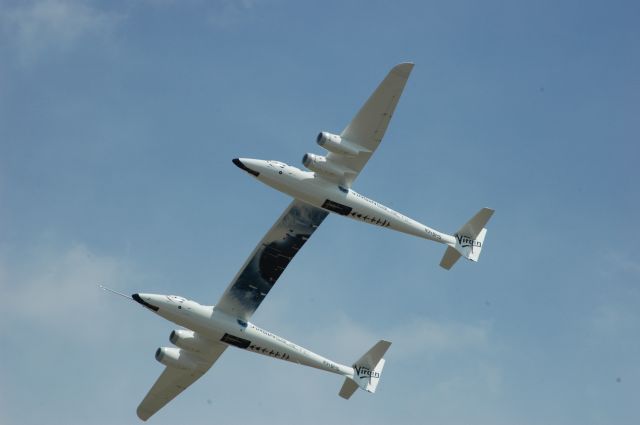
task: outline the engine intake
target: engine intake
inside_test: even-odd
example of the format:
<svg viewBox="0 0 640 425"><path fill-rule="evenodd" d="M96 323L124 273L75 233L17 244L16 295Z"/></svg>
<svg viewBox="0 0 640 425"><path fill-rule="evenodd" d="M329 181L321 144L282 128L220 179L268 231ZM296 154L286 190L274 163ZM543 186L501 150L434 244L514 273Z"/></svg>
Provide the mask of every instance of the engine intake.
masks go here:
<svg viewBox="0 0 640 425"><path fill-rule="evenodd" d="M333 134L326 132L320 132L318 135L316 140L317 144L329 151L334 153L352 156L358 155L358 153L363 149L359 149L358 146L348 141L341 138L341 136Z"/></svg>
<svg viewBox="0 0 640 425"><path fill-rule="evenodd" d="M166 366L186 370L195 370L198 366L198 361L194 357L184 350L177 348L161 347L156 350L155 357L157 361Z"/></svg>
<svg viewBox="0 0 640 425"><path fill-rule="evenodd" d="M181 329L172 331L169 338L170 342L179 347L193 352L202 353L210 352L214 346L213 342L203 338L193 331Z"/></svg>
<svg viewBox="0 0 640 425"><path fill-rule="evenodd" d="M309 153L307 153L303 156L302 161L303 165L310 170L316 172L320 174L328 175L339 178L343 179L348 172L350 171L340 166L327 161L326 157Z"/></svg>

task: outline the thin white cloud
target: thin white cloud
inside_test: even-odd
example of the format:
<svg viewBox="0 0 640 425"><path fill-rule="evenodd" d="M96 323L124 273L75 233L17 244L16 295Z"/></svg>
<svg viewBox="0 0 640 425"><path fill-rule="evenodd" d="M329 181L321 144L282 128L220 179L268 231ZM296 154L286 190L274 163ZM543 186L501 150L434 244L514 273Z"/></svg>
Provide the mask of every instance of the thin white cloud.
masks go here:
<svg viewBox="0 0 640 425"><path fill-rule="evenodd" d="M486 363L479 363L472 371L465 371L462 375L453 371L453 375L449 378L435 383L430 392L437 394L440 399L444 398L457 400L459 395L482 391L491 395L497 395L501 393L503 384L502 372L497 366Z"/></svg>
<svg viewBox="0 0 640 425"><path fill-rule="evenodd" d="M85 37L89 36L104 39L108 38L122 19L122 15L101 10L90 2L81 0L35 0L31 1L20 2L12 6L6 5L0 5L0 23L5 37L17 51L23 61L34 61L43 51L51 49L62 50L68 50Z"/></svg>
<svg viewBox="0 0 640 425"><path fill-rule="evenodd" d="M5 400L8 398L6 394L7 391L3 388L3 385L0 385L0 423L8 425L12 424L11 423L10 419L7 413L5 413L9 410L6 408L6 404Z"/></svg>
<svg viewBox="0 0 640 425"><path fill-rule="evenodd" d="M78 330L95 330L101 321L98 317L107 314L109 296L99 289L98 284L103 283L116 288L124 286L124 282L133 279L131 269L125 263L114 258L94 254L83 244L76 244L68 248L60 250L51 248L41 249L22 263L9 268L6 260L1 262L0 273L0 291L11 301L4 309L6 317L2 325L8 327L26 320L50 330L63 330L69 326ZM89 335L96 332L88 332L82 334Z"/></svg>
<svg viewBox="0 0 640 425"><path fill-rule="evenodd" d="M613 251L609 253L608 258L609 263L612 269L620 272L627 273L632 274L630 275L640 276L640 261L636 258L632 258L633 256L627 252Z"/></svg>
<svg viewBox="0 0 640 425"><path fill-rule="evenodd" d="M51 245L36 249L20 264L10 264L8 255L0 255L0 291L11 301L3 311L9 322L0 332L14 330L28 322L33 324L44 334L54 333L81 343L76 346L79 364L90 368L103 361L111 373L99 375L100 386L108 389L120 384L134 406L155 379L158 366L153 364L152 352L159 345L166 345L166 337L173 326L149 315L149 323L153 323L154 330L146 329L153 336L142 343L140 330L147 313L133 308L122 308L114 315L113 304L121 301L95 287L98 282L104 282L115 288L135 287L140 278L124 260L98 254L84 244L75 244L62 249ZM395 369L388 379L389 389L404 376L412 376L417 362L433 373L444 357L463 354L457 367L442 374L431 374L425 388L401 396L403 405L419 409L428 399L450 407L438 410L447 413L459 403L460 399L481 394L480 400L500 398L502 379L500 368L470 353L482 354L493 346L491 325L485 322L469 323L436 320L424 317L416 317L391 326L371 327L362 321L343 314L310 326L308 321L292 321L280 316L277 308L267 328L334 360L350 364L382 337L393 342L388 358ZM305 388L292 396L296 405L313 409L319 400L340 409L336 394L343 380L322 373L231 349L201 385L190 388L184 399L197 405L199 394L205 394L205 400L221 393L217 386L222 377L233 381L238 373L247 378L254 373L267 382L278 382L274 387L287 394L287 388ZM335 423L340 411L327 411L314 422L308 418L306 423ZM115 367L124 362L121 347L124 341L130 351L125 354L134 365ZM266 404L280 402L275 394L261 400ZM144 383L134 386L128 381L131 377ZM361 422L377 423L369 414ZM122 398L113 395L113 403L122 403ZM235 391L241 391L242 384L234 384ZM94 348L113 344L103 351ZM133 313L128 319L123 317L129 310ZM62 355L57 347L51 354ZM358 394L362 402L366 401L364 394ZM150 372L141 371L142 367L149 367ZM178 403L168 409L179 409ZM96 395L105 396L96 388ZM156 334L162 334L164 338L157 339Z"/></svg>
<svg viewBox="0 0 640 425"><path fill-rule="evenodd" d="M208 23L213 27L220 30L226 30L240 25L253 17L256 9L263 2L260 0L215 0L211 1L205 0L142 0L139 2L144 5L159 9L178 8L187 9L185 8L197 9Z"/></svg>
<svg viewBox="0 0 640 425"><path fill-rule="evenodd" d="M371 327L366 321L341 313L326 315L314 325L306 321L293 321L289 318L282 317L276 312L262 318L269 324L268 329L335 361L349 365L380 339L388 339L393 343L386 356L388 363L387 374L383 376L382 392L379 396L384 403L390 402L416 412L431 406L421 419L430 422L466 423L473 418L473 414L459 408L462 399L471 412L482 411L484 403L499 403L505 393L505 383L502 366L494 359L500 346L490 322L480 321L473 322L442 320L418 316L390 325L379 324ZM267 360L255 372L260 376L267 376L266 382L277 382L279 388L297 388L304 379L304 392L288 396L299 409L312 408L320 401L337 410L319 413L317 419L306 423L339 423L341 404L335 404L335 394L342 383L341 379L286 365L266 364ZM384 423L384 421L367 414L353 423ZM391 391L400 387L407 381L406 392L399 396ZM368 395L358 394L356 403L367 402ZM424 385L418 385L415 375L425 375Z"/></svg>
<svg viewBox="0 0 640 425"><path fill-rule="evenodd" d="M482 349L487 348L490 328L487 323L472 324L449 322L440 322L426 318L418 318L401 327L394 329L391 333L399 345L398 355L411 356L427 353L438 354L454 352L471 349Z"/></svg>
<svg viewBox="0 0 640 425"><path fill-rule="evenodd" d="M238 25L245 21L252 16L257 4L257 0L222 0L220 1L212 2L210 11L208 16L208 20L210 24L219 29L227 29Z"/></svg>
<svg viewBox="0 0 640 425"><path fill-rule="evenodd" d="M309 339L313 346L320 349L328 347L339 347L342 352L337 354L342 357L333 360L348 362L354 360L376 342L381 339L386 339L392 342L392 356L397 359L406 359L416 357L424 358L425 356L434 357L475 350L480 351L487 350L490 345L491 326L488 322L474 323L443 322L424 317L419 317L405 321L400 325L396 325L385 328L371 329L341 313L341 315L329 322L323 322L322 327L312 334Z"/></svg>
<svg viewBox="0 0 640 425"><path fill-rule="evenodd" d="M618 279L626 279L631 278L634 282L640 275L640 258L632 251L618 249L609 247L604 249L602 253L598 264L600 277L607 280Z"/></svg>
<svg viewBox="0 0 640 425"><path fill-rule="evenodd" d="M640 317L635 309L630 309L626 306L621 304L605 304L598 307L591 320L590 334L596 344L602 342L602 338L627 337L633 335L636 331L640 322Z"/></svg>
<svg viewBox="0 0 640 425"><path fill-rule="evenodd" d="M640 288L637 284L640 273L640 263L634 253L612 249L603 255L599 268L599 284L603 291L598 303L589 320L584 321L589 338L594 345L601 345L604 339L628 338L637 333L638 326L640 326L640 315L635 307L640 299Z"/></svg>

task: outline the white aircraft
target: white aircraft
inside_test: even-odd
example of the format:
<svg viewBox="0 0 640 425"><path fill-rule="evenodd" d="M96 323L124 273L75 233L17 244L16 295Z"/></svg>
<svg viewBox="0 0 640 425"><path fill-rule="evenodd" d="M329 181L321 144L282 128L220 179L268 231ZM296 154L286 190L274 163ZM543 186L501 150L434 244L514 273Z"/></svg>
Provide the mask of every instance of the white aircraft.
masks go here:
<svg viewBox="0 0 640 425"><path fill-rule="evenodd" d="M278 161L241 158L233 159L233 163L262 182L303 202L330 212L349 217L353 219L442 243L448 246L440 263L443 268L450 269L461 256L473 261L478 261L487 230L485 226L495 210L483 208L453 235L440 232L424 225L354 191L351 186L381 141L413 67L413 63L401 63L393 68L339 136L323 131L317 137L317 143L329 152L326 157L308 153L303 156L302 163L311 171L304 171Z"/></svg>
<svg viewBox="0 0 640 425"><path fill-rule="evenodd" d="M351 366L344 365L323 357L253 324L249 320L291 260L327 216L327 212L295 199L259 243L215 306L206 306L179 296L141 293L134 294L130 297L104 287L103 289L134 300L160 316L186 329L172 331L169 338L176 347L161 347L156 351L155 358L166 367L137 409L137 416L145 421L199 378L212 366L229 345L263 355L331 372L346 377L338 395L348 400L358 387L370 393L375 393L385 361L382 357L392 343L382 340L377 343Z"/></svg>
<svg viewBox="0 0 640 425"><path fill-rule="evenodd" d="M381 140L413 65L408 63L395 66L339 137L322 132L317 142L331 152L326 158L308 154L304 158L305 165L316 173L303 171L276 161L234 159L235 164L264 182L291 195L295 198L253 251L215 306L206 306L178 296L140 293L129 296L103 288L134 300L164 318L187 329L173 330L169 339L176 347L161 347L156 352L155 358L166 367L137 409L137 416L145 421L199 378L212 366L229 345L267 356L331 372L346 377L338 395L348 400L358 387L372 393L376 390L385 361L383 357L391 343L382 339L351 366L340 364L316 354L253 324L249 320L289 263L330 212L444 243L449 246L440 265L448 269L462 256L477 261L486 231L484 227L494 210L483 209L453 236L435 231L353 191L351 185Z"/></svg>

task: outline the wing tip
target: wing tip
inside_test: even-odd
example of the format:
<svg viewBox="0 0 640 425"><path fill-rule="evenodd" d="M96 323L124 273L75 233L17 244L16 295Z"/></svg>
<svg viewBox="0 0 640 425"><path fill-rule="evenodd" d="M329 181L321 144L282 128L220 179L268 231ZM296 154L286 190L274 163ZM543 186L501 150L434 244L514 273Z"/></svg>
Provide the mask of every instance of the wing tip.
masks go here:
<svg viewBox="0 0 640 425"><path fill-rule="evenodd" d="M407 78L415 65L413 62L403 62L398 64L390 71L402 77Z"/></svg>
<svg viewBox="0 0 640 425"><path fill-rule="evenodd" d="M139 419L143 421L147 421L153 414L153 412L147 411L149 410L143 408L141 404L137 409L136 413Z"/></svg>

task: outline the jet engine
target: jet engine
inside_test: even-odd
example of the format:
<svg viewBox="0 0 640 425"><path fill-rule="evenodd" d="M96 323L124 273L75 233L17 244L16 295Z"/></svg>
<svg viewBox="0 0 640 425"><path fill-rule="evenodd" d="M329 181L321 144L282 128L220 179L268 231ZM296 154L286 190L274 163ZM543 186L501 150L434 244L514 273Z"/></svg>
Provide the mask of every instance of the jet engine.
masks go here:
<svg viewBox="0 0 640 425"><path fill-rule="evenodd" d="M318 173L322 175L328 175L342 179L346 176L350 171L338 165L327 162L326 157L310 153L306 153L303 157L302 162L304 166L310 170Z"/></svg>
<svg viewBox="0 0 640 425"><path fill-rule="evenodd" d="M362 150L348 141L341 138L341 136L333 134L326 132L322 132L318 134L318 135L316 140L317 144L329 151L334 153L347 155L352 156L358 155L358 153Z"/></svg>
<svg viewBox="0 0 640 425"><path fill-rule="evenodd" d="M211 351L213 344L212 342L203 338L193 331L181 329L182 330L173 330L170 335L169 340L176 346L193 352L204 353Z"/></svg>
<svg viewBox="0 0 640 425"><path fill-rule="evenodd" d="M184 350L177 348L161 347L156 350L155 357L157 361L166 366L186 370L193 370L197 368L198 364L197 360L194 357Z"/></svg>

